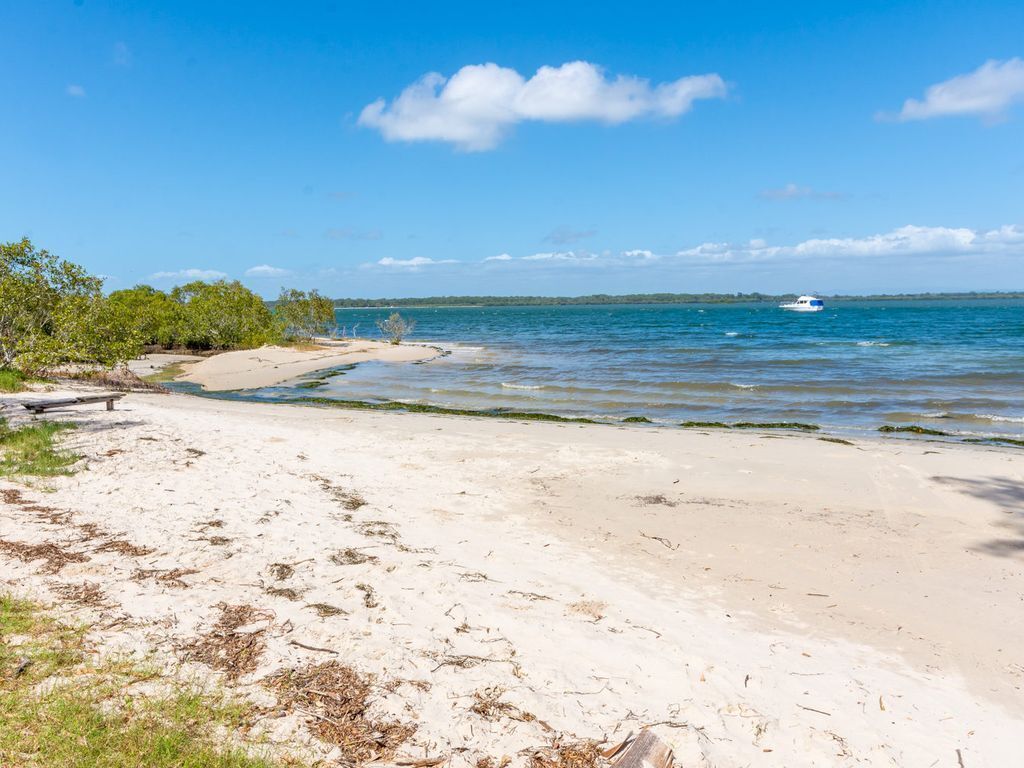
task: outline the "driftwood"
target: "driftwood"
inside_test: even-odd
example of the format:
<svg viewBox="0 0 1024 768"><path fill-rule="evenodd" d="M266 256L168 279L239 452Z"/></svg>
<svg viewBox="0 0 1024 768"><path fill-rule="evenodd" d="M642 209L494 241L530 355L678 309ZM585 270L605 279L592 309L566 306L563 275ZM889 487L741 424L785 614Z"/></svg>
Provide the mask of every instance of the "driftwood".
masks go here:
<svg viewBox="0 0 1024 768"><path fill-rule="evenodd" d="M603 756L610 759L614 768L671 768L673 761L673 753L671 748L666 744L652 731L647 728L634 738L629 737L621 743L604 752Z"/></svg>

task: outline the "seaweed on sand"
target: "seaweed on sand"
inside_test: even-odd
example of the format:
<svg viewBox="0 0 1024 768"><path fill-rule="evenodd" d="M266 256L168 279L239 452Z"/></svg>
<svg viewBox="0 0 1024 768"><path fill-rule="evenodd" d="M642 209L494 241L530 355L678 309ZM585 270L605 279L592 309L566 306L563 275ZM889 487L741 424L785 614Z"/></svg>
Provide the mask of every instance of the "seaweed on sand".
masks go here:
<svg viewBox="0 0 1024 768"><path fill-rule="evenodd" d="M374 402L305 396L294 399L290 402L363 410L396 411L445 415L469 416L518 420L592 424L597 423L594 420L580 417L565 417L546 413L517 411L501 409L477 410L451 408L419 403L405 403L393 401Z"/></svg>
<svg viewBox="0 0 1024 768"><path fill-rule="evenodd" d="M923 435L938 436L949 436L949 433L942 431L923 427L915 425L902 426L884 425L878 428L878 431L882 433L907 433Z"/></svg>
<svg viewBox="0 0 1024 768"><path fill-rule="evenodd" d="M89 558L79 553L69 552L50 542L35 544L0 539L0 553L16 558L26 563L41 560L46 561L39 573L52 574L58 574L68 563L76 563L87 562Z"/></svg>

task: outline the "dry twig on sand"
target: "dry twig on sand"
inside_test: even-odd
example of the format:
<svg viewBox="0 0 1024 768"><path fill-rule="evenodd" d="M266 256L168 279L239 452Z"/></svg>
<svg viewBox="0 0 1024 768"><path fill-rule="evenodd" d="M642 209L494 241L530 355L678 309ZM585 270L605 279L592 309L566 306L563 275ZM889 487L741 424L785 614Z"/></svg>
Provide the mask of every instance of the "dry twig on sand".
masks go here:
<svg viewBox="0 0 1024 768"><path fill-rule="evenodd" d="M380 718L370 713L370 695L374 680L334 660L321 664L309 665L298 670L281 672L265 680L264 685L276 693L282 707L309 715L307 726L312 734L323 741L341 747L345 763L361 763L373 760L383 761L392 759L396 751L415 731L415 724Z"/></svg>
<svg viewBox="0 0 1024 768"><path fill-rule="evenodd" d="M345 548L331 555L328 559L333 563L339 565L357 565L367 563L374 563L378 562L378 557L363 553L356 549L352 548Z"/></svg>
<svg viewBox="0 0 1024 768"><path fill-rule="evenodd" d="M185 660L198 661L224 673L232 680L255 670L266 646L265 635L267 626L258 626L262 622L269 622L273 617L273 613L250 605L231 605L221 602L218 606L221 614L211 631L183 647ZM249 628L256 623L256 628Z"/></svg>
<svg viewBox="0 0 1024 768"><path fill-rule="evenodd" d="M87 562L89 558L79 553L69 552L62 549L52 542L48 542L41 544L28 544L23 542L11 541L0 539L0 552L28 563L38 560L45 560L45 565L40 569L40 573L51 574L59 573L67 563L76 563Z"/></svg>
<svg viewBox="0 0 1024 768"><path fill-rule="evenodd" d="M140 581L149 579L178 588L188 588L191 586L180 577L199 573L194 569L175 568L170 570L162 569L138 569L134 571L131 577L133 580Z"/></svg>

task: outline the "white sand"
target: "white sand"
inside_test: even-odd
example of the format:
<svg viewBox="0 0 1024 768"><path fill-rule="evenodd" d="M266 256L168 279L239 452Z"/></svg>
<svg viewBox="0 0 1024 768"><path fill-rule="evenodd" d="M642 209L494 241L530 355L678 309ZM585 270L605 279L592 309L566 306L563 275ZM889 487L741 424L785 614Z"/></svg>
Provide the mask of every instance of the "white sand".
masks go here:
<svg viewBox="0 0 1024 768"><path fill-rule="evenodd" d="M57 583L99 582L114 605L78 614L110 628L93 634L99 649L155 650L164 659L215 621L217 602L249 603L275 612L264 662L239 688L266 701L255 680L282 667L337 658L383 680L427 681L428 691L404 683L381 695L379 706L419 725L403 755L450 755L456 767L507 754L522 766L530 748L551 742L552 732L612 741L653 722L685 766L993 766L1018 765L1024 736L1024 454L1018 451L903 440L858 441L855 447L822 442L813 437L534 423L222 402L184 396L132 394L113 411L78 409L68 445L86 457L87 471L51 482L54 493L26 492L27 498L76 513L71 525L46 523L15 505L0 504L0 531L7 540L60 543L91 558L46 577L35 566L0 558L3 588L46 597ZM493 685L540 721L487 720L470 711L473 693ZM72 525L91 523L156 551L140 558L100 551ZM196 568L185 589L130 577L136 568ZM274 739L302 738L302 717L290 716L262 723ZM346 546L376 555L377 563L337 566L328 557ZM350 614L319 619L309 603L338 605ZM293 563L295 574L278 583L267 568L274 563ZM341 502L343 493L361 494L368 504L350 511ZM275 586L300 590L298 602L264 591ZM478 658L467 668L443 664L461 653ZM367 607L359 584L373 587L379 607ZM292 641L339 652L309 651ZM370 534L395 531L395 541Z"/></svg>
<svg viewBox="0 0 1024 768"><path fill-rule="evenodd" d="M338 366L375 360L390 362L412 362L437 357L438 351L435 347L405 343L398 345L366 340L347 341L322 341L314 348L267 346L252 350L241 350L222 353L187 364L185 372L176 379L195 383L210 391L220 391L258 388L276 385L305 374Z"/></svg>

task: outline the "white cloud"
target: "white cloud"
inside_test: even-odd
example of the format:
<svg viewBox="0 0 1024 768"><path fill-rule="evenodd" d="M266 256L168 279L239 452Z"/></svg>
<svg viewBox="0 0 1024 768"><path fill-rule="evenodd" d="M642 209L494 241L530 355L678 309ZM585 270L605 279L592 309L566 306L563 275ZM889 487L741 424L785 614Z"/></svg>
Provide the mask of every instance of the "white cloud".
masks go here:
<svg viewBox="0 0 1024 768"><path fill-rule="evenodd" d="M215 270L207 270L195 268L189 268L176 271L165 271L157 272L151 275L151 279L160 280L216 280L228 278L228 274Z"/></svg>
<svg viewBox="0 0 1024 768"><path fill-rule="evenodd" d="M86 98L86 93L84 87L77 84L69 84L66 88L66 94L74 98Z"/></svg>
<svg viewBox="0 0 1024 768"><path fill-rule="evenodd" d="M245 275L249 277L270 278L287 276L293 273L289 270L272 266L267 264L252 267L246 270Z"/></svg>
<svg viewBox="0 0 1024 768"><path fill-rule="evenodd" d="M688 264L700 265L729 264L807 259L827 259L838 260L860 258L908 257L937 258L991 255L1024 255L1024 227L1009 224L993 230L975 230L967 228L927 227L908 225L885 233L856 238L813 238L790 245L769 245L764 239L756 238L743 243L707 242L672 253L660 254L648 249L633 249L616 252L606 251L598 253L586 251L544 252L519 257L506 254L484 258L483 262L496 261L558 265L587 265L595 267L647 267L655 265Z"/></svg>
<svg viewBox="0 0 1024 768"><path fill-rule="evenodd" d="M790 183L779 189L769 189L761 191L759 195L762 199L780 201L800 199L837 200L843 197L840 193L832 192L822 192L809 187L803 187Z"/></svg>
<svg viewBox="0 0 1024 768"><path fill-rule="evenodd" d="M801 258L831 258L835 259L907 256L943 257L1024 252L1024 228L1010 224L993 230L983 231L966 228L928 227L909 225L884 233L858 238L818 238L806 240L790 246L770 246L760 239L741 245L718 243L706 243L678 252L676 256L684 259L707 262L741 262Z"/></svg>
<svg viewBox="0 0 1024 768"><path fill-rule="evenodd" d="M543 66L528 80L514 70L492 63L464 66L449 79L436 72L428 73L402 91L390 104L381 98L363 108L358 123L378 129L388 141L447 141L468 152L493 149L513 125L528 120L554 122L592 120L615 124L644 117L676 117L688 111L696 99L725 97L727 86L718 74L695 75L652 86L646 79L621 75L609 80L597 65L578 60L557 67Z"/></svg>
<svg viewBox="0 0 1024 768"><path fill-rule="evenodd" d="M385 257L376 262L376 265L389 268L398 269L406 269L416 271L423 267L458 263L456 260L448 259L437 260L426 257L415 257L407 259L396 259L392 257Z"/></svg>
<svg viewBox="0 0 1024 768"><path fill-rule="evenodd" d="M1024 60L1013 58L1005 61L989 60L973 72L957 76L929 87L923 100L911 99L906 100L897 118L901 121L922 120L940 116L961 115L975 115L993 118L1001 116L1013 103L1024 101Z"/></svg>

